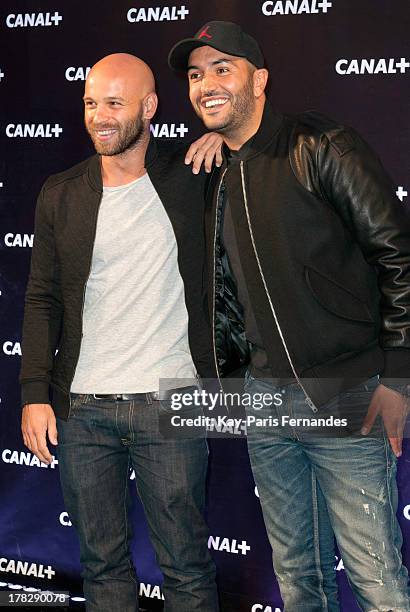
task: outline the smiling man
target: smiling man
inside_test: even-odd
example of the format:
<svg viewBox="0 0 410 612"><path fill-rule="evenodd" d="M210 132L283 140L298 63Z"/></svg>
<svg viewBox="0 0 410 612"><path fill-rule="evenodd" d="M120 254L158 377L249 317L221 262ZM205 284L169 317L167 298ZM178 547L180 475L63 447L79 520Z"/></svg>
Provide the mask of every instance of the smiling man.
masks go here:
<svg viewBox="0 0 410 612"><path fill-rule="evenodd" d="M184 163L185 146L156 142L150 135L150 122L157 108L154 78L148 65L129 54L114 54L100 60L88 74L84 98L86 128L98 153L67 171L49 178L42 189L36 211L34 246L25 306L21 379L23 404L22 429L25 444L46 464L52 460L46 441L56 444L65 505L79 537L87 612L134 612L138 609L137 580L129 549L132 534L128 518L130 466L135 469L135 482L145 511L151 537L164 578L163 588L166 612L215 612L218 608L214 565L207 546L207 528L203 517L208 451L204 428L182 439L161 436L159 424L169 413L172 379L176 392L195 392L197 375L210 376L213 372L209 332L202 296L204 251L203 226L203 176L197 178ZM203 414L199 404L187 410L191 418Z"/></svg>
<svg viewBox="0 0 410 612"><path fill-rule="evenodd" d="M222 170L214 172L207 212L210 311L213 329L215 364L221 378L246 365L245 391L254 396L281 394L282 405L247 408L248 416L274 418L285 426L273 428L248 427L248 448L273 555L273 562L286 610L293 612L339 611L334 572L333 529L358 603L364 611L410 612L406 570L401 561L401 532L395 515L397 508L396 461L401 452L410 370L410 220L408 210L396 198L394 185L371 150L355 131L312 111L293 116L274 112L264 94L268 76L261 50L255 40L234 23L213 21L200 28L197 34L176 44L168 55L171 68L187 72L191 104L207 128L221 133L227 146ZM318 429L319 420L347 422L347 427Z"/></svg>

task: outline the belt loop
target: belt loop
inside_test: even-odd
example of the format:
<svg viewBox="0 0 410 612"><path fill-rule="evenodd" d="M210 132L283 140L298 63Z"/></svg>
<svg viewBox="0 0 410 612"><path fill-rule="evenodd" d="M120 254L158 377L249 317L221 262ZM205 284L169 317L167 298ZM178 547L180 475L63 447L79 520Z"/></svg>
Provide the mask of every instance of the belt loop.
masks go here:
<svg viewBox="0 0 410 612"><path fill-rule="evenodd" d="M146 395L146 401L148 405L152 405L153 401L152 400L152 395L154 395L150 392L147 392Z"/></svg>

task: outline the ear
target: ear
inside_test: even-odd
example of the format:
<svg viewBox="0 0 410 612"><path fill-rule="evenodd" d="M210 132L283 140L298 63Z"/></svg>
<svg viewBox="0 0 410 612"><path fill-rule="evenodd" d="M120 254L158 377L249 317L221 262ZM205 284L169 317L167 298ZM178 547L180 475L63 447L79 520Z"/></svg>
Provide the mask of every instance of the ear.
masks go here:
<svg viewBox="0 0 410 612"><path fill-rule="evenodd" d="M258 69L254 71L253 76L253 81L254 93L255 97L259 98L264 92L267 84L269 74L267 69L263 68L262 69Z"/></svg>
<svg viewBox="0 0 410 612"><path fill-rule="evenodd" d="M143 110L143 119L152 119L155 114L158 106L158 99L156 93L152 92L147 95L143 100L142 104Z"/></svg>

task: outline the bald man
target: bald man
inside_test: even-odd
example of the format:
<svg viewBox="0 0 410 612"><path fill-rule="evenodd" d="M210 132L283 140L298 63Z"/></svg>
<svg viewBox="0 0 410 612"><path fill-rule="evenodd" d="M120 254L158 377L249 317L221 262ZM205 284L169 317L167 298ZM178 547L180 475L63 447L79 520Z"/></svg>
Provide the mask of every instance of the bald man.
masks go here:
<svg viewBox="0 0 410 612"><path fill-rule="evenodd" d="M169 415L172 392L195 393L198 376L213 376L211 346L202 293L203 263L203 175L196 177L184 163L185 147L157 142L150 136L150 122L157 108L154 78L149 67L135 56L114 53L98 62L90 71L84 88L85 125L98 153L67 171L50 177L43 186L36 207L35 236L23 324L22 395L22 431L25 445L45 464L52 460L46 440L56 445L65 504L79 537L87 611L92 612L130 612L138 609L137 582L129 551L131 532L128 517L130 466L134 468L138 492L146 513L151 538L164 578L163 588L166 612L214 612L218 610L214 566L207 547L207 529L203 517L208 452L204 429L197 429L179 438L161 434L159 424ZM186 416L201 415L201 406L188 407ZM199 162L207 148L206 139L197 146ZM216 143L208 145L212 157Z"/></svg>

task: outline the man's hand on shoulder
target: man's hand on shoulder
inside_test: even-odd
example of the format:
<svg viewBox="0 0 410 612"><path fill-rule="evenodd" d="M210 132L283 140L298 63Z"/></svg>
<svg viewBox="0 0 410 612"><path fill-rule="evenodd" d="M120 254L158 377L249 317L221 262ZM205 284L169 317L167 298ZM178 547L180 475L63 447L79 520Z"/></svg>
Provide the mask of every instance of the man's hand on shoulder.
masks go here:
<svg viewBox="0 0 410 612"><path fill-rule="evenodd" d="M403 434L409 409L409 399L397 392L381 384L376 389L372 397L368 411L362 425L361 433L366 436L372 429L378 414L382 417L384 425L392 450L397 457L401 457L402 449Z"/></svg>
<svg viewBox="0 0 410 612"><path fill-rule="evenodd" d="M185 157L185 164L188 165L192 163L192 172L197 175L200 171L202 164L204 164L204 168L207 173L211 172L214 161L217 167L222 166L222 153L223 139L217 132L211 132L205 134L191 144Z"/></svg>
<svg viewBox="0 0 410 612"><path fill-rule="evenodd" d="M47 433L49 441L54 445L57 445L57 435L56 420L54 412L50 404L28 404L23 407L21 427L24 443L37 457L42 463L50 464L53 458L47 446Z"/></svg>

